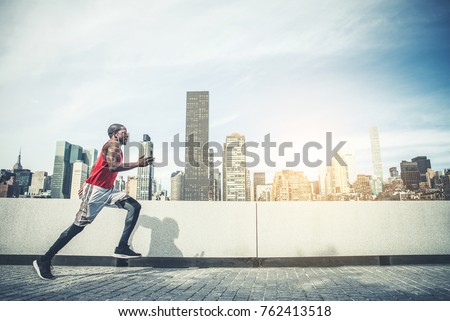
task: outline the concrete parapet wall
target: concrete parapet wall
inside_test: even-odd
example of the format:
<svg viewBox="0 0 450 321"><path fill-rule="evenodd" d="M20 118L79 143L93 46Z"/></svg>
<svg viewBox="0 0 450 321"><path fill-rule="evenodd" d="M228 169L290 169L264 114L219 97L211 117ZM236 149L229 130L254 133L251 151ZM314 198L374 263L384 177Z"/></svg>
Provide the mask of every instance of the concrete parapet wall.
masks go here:
<svg viewBox="0 0 450 321"><path fill-rule="evenodd" d="M221 202L160 202L142 201L141 216L132 238L133 248L149 257L198 258L277 258L351 256L428 255L450 255L450 202L439 201L419 202L291 202L287 203ZM72 223L79 206L79 200L25 199L0 199L0 255L36 255L44 253L64 230ZM62 250L59 254L81 256L108 256L112 254L123 229L125 210L106 207L99 215L96 220Z"/></svg>
<svg viewBox="0 0 450 321"><path fill-rule="evenodd" d="M450 202L439 201L431 202L321 202L277 203L273 202L257 203L258 227L258 239L259 257L307 257L340 256L356 256L419 255L450 254Z"/></svg>

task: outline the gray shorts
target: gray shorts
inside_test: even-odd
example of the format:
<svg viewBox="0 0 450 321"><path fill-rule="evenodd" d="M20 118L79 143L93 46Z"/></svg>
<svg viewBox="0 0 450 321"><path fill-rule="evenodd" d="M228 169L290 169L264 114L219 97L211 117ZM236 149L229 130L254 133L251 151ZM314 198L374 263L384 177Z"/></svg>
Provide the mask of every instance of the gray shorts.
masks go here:
<svg viewBox="0 0 450 321"><path fill-rule="evenodd" d="M83 191L82 198L81 196L82 202L79 211L77 212L74 224L81 227L85 226L93 221L99 213L105 206L110 207L114 207L118 208L117 202L130 198L126 193L113 189L107 189L89 184L85 184Z"/></svg>

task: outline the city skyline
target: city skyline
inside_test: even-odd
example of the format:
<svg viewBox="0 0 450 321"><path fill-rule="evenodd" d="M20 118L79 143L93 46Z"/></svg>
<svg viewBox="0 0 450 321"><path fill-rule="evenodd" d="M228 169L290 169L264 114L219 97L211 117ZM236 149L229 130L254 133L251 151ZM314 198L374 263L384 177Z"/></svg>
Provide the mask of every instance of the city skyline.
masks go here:
<svg viewBox="0 0 450 321"><path fill-rule="evenodd" d="M393 1L344 2L332 1L320 4L303 1L285 1L278 3L259 1L217 3L167 1L137 2L133 5L114 3L108 6L96 1L74 4L62 0L57 7L46 2L28 6L24 1L0 2L0 77L0 104L2 113L10 119L0 128L2 156L0 168L11 168L21 147L24 168L52 173L55 141L67 141L77 145L98 148L107 140L106 129L111 123L120 122L126 125L133 141L138 141L142 134L148 133L154 142L156 159L162 153L161 142L170 142L176 133L183 137L186 91L203 90L210 92L210 141L222 142L229 133L240 132L249 141L261 142L268 132L276 142L293 142L296 147L310 141L324 142L325 132L332 132L336 141L347 141L356 156L357 174L373 173L368 127L378 126L384 177L388 177L388 169L414 157L426 155L436 170L450 167L450 105L450 48L447 40L450 33L450 4L440 1L421 2ZM181 169L170 163L167 167L155 169L155 177L169 188L171 172ZM304 171L309 179L314 179L313 170L301 166L295 170ZM253 171L264 171L272 178L276 169L260 167Z"/></svg>
<svg viewBox="0 0 450 321"><path fill-rule="evenodd" d="M287 143L285 142L278 144L275 142L270 142L276 144L265 151L263 147L259 146L260 150L258 151L260 155L256 156L254 149L251 150L254 155L253 157L247 158L245 156L245 161L251 165L247 171L248 172L247 176L260 173L265 175L269 173L268 178L277 176L279 171L290 170L297 170L299 169L298 165L294 166L274 166L278 164L272 161L273 156L273 152L280 152L280 145ZM336 158L332 158L331 161L330 166L327 166L325 160L317 159L323 163L319 166L311 167L315 169L317 175L312 178L305 174L305 177L311 182L323 180L326 176L334 177L335 176L344 175L341 177L346 177L347 183L343 183L344 178L340 178L336 181L342 182L337 185L341 186L341 184L348 184L349 188L353 183L357 182L356 177L352 180L350 173L351 167L355 167L354 161L349 162L349 158L354 158L353 152L348 152L348 150L343 147L343 151L339 151L338 155L342 158L346 165L344 167L340 166L339 162ZM153 150L153 144L150 140L150 137L146 134L144 134L144 141L139 142L130 142L132 145L131 149L126 146L124 148L126 151L124 155L126 159L134 157L138 157L137 154L147 154L149 150ZM92 166L97 157L97 149L86 149L74 144L64 141L57 141L56 144L57 148L56 149L57 151L55 161L53 164L54 169L56 165L56 159L58 155L58 144L63 143L67 145L74 146L79 149L80 153L82 150L82 162L90 165L86 168L89 170ZM224 160L223 160L226 155L225 151L226 147L226 142L224 148L221 153L214 152L213 149L208 150L211 155L211 158L214 154L216 156L208 160L208 165L212 165L214 172L219 171L219 168L223 170ZM411 158L411 162L415 162L419 161L420 164L420 160L427 159L428 167L424 164L424 165L419 165L419 168L421 166L421 176L423 176L421 181L426 182L425 173L429 167L432 170L441 172L446 169L450 169L450 166L443 168L438 168L434 166L431 166L430 162L431 160L427 158L427 156L420 155L415 157L405 157L407 158ZM258 172L259 171L254 169L257 168L260 161L262 163L273 162L268 171ZM405 159L403 159L393 166L389 166L388 170L389 176L390 176L394 168L398 170L402 165ZM377 175L368 172L366 173L356 172L355 170L355 175L360 176L369 176L374 178L374 185ZM19 163L22 167L21 160L21 150L18 156L18 162L14 163L13 170ZM170 192L172 183L169 181L169 186L162 186L161 189ZM378 157L377 168L378 173L381 167L386 167L386 165L383 165ZM338 172L343 170L341 168L345 168L345 173L337 175L335 174L329 174L338 169ZM285 159L280 162L283 164L288 164L294 160ZM36 173L43 172L32 169L28 168L24 168L24 170L28 170ZM337 178L328 178L332 181L326 183L324 179L324 186L327 184L331 184L330 182L334 182ZM389 178L383 178L382 183L389 183ZM130 156L133 152L133 148L137 148L139 151L136 150L136 155ZM375 194L378 194L380 190L379 187L372 187L376 190ZM154 183L158 179L161 183L161 178L156 177L152 179ZM228 138L238 134L234 133L227 136L227 141ZM75 159L72 152L68 153L70 157ZM151 172L153 178L154 169L152 165ZM210 142L208 143L214 145L219 144L216 142ZM133 177L136 175L123 175L126 177ZM374 131L374 128L376 132L377 127L373 127L369 129ZM381 149L378 145L378 155L379 156ZM151 146L150 148L145 144L150 142ZM255 163L255 160L258 160L256 167L253 167ZM181 171L185 168L178 168L177 172ZM270 150L270 157L268 157L267 150ZM332 188L330 186L330 190L326 194L331 193ZM10 170L12 168L1 168L6 170ZM138 168L137 172L139 178L140 173ZM246 142L250 144L254 143L259 144L255 142ZM50 172L49 176L53 176L53 173ZM197 157L203 156L200 153ZM372 137L370 143L368 144L372 144ZM196 150L198 154L197 148L193 148ZM372 167L376 164L372 163ZM253 191L248 193L253 194ZM187 156L187 150L186 152L186 158ZM280 155L274 155L279 157ZM157 166L159 168L165 168L161 167ZM221 171L219 174L223 174ZM89 175L89 171L88 173L87 178ZM338 189L341 190L342 187ZM253 184L253 181L250 182ZM149 141L145 141L146 139ZM284 154L281 156L285 156ZM53 171L55 172L55 168ZM173 171L171 175L172 177ZM274 173L272 176L272 172ZM219 158L220 160L216 159Z"/></svg>
<svg viewBox="0 0 450 321"><path fill-rule="evenodd" d="M354 174L354 179L351 178L350 171L350 167L356 167L354 160L348 161L356 156L345 146L346 141L342 143L342 149L338 149L339 146L335 146L331 145L330 147L335 147L336 154L331 160L330 166L327 166L326 161L319 156L315 159L316 156L305 156L310 163L320 162L320 165L309 166L308 164L303 164L299 158L298 163L296 157L301 157L301 150L296 146L291 146L292 142L274 142L270 140L270 142L274 146L263 146L264 142L247 142L248 146L244 146L247 153L250 149L252 155L247 156L245 161L249 164L248 167L252 173L259 173L260 169L259 164L263 163L271 169L268 171L262 171L261 173L268 173L286 169L299 169L299 166L312 168L316 171L312 179L316 179L321 175L323 170L339 162L336 157L341 157L347 167L350 184L356 180L356 175L368 175L376 177L369 168L367 172L356 172L353 168ZM142 149L146 150L145 141L135 142L130 142L131 147L123 146L125 161L137 157L137 155L142 154ZM427 156L419 153L414 158L410 155L403 157L395 164L390 164L388 169L379 158L377 165L377 171L380 172L380 168L383 168L383 173L390 175L392 168L398 168L402 161L411 158L413 162L417 159L427 159ZM209 153L215 157L212 166L215 170L223 168L223 151L222 146L215 151L210 148ZM92 148L88 149L82 148L83 156L83 161L87 164L89 164L89 168L93 166L94 162L97 158L97 150ZM173 144L181 150L187 150L179 144L179 141L175 140L175 142L162 142L166 149ZM292 149L293 154L290 156L286 156L286 150L290 149L282 146L287 143ZM156 162L158 168L163 168L169 166L163 163L170 160L165 159L162 163ZM441 171L445 169L450 169L450 166L439 168L433 166L429 167L435 170ZM9 170L14 169L18 162L16 161L13 166L7 166L1 169ZM77 147L81 146L64 141L57 141L56 144L64 142ZM218 148L219 142L207 142ZM95 152L94 159L89 159L89 154ZM314 152L315 146L310 146L308 150ZM19 160L23 157L20 149L18 156ZM185 169L184 167L175 167L177 171ZM25 166L32 171L39 172L32 168ZM328 157L323 150L323 158ZM384 176L382 182L388 181ZM379 145L378 154L382 149ZM179 149L175 154L180 154ZM233 133L227 136L237 135ZM143 137L149 137L145 133ZM133 174L124 176L135 176ZM198 152L197 148L192 149ZM317 142L307 142L316 144ZM151 143L152 149L153 151L153 143ZM167 149L165 156L167 159ZM323 149L323 146L317 149ZM274 157L278 159L275 162ZM51 167L54 167L54 161ZM374 165L372 160L372 168ZM424 167L425 171L428 167ZM295 152L299 155L294 155ZM253 144L258 146L251 146Z"/></svg>
<svg viewBox="0 0 450 321"><path fill-rule="evenodd" d="M227 137L222 150L222 162L214 159L214 150L210 149L206 160L210 177L206 186L199 184L199 188L209 188L208 201L221 200L217 196L220 191L220 171L213 167L223 165L223 201L247 201L258 200L251 195L260 187L258 193L264 201L272 194L271 200L364 200L385 199L396 200L424 198L429 199L450 199L448 193L450 169L439 171L432 167L431 160L424 156L413 157L410 163L403 160L400 164L400 176L396 166L389 168L389 179L378 182L383 186L377 187L379 176L358 174L356 180L350 180L351 166L347 160L354 157L352 153L341 153L336 150L342 143L341 141L333 150L334 159L326 156L327 160L321 168L318 180L310 180L303 172L284 169L276 172L270 188L265 184L265 172L253 172L254 182L250 182L249 161L246 157L247 152L244 146L253 142L245 142L245 136L235 133ZM2 170L2 180L8 187L2 189L2 198L12 193L18 197L23 194L33 197L46 197L51 190L52 198L78 198L78 189L89 175L90 167L95 161L97 150L88 149L63 141L58 141L56 145L54 168L55 177L49 175L46 186L43 175L48 176L47 172L38 171L34 173L40 176L36 185L31 179L32 173L30 169L24 169L21 163L21 152L12 169L18 183L8 182L8 171ZM150 193L158 200L168 200L169 191L165 189L152 178L153 168L145 174L138 168L138 176L128 176L127 182L137 182L135 191L124 181L123 176L118 177L115 189L126 190L132 195L137 194L138 199L151 200ZM181 170L171 174L171 195L179 190L183 195L174 196L174 200L184 200L184 174ZM371 143L374 153L374 171L380 173L381 166L377 127L371 127ZM153 145L149 136L144 133L142 142L130 142L134 147L138 147L140 155L152 155ZM193 153L202 158L201 149L197 146L197 152L185 151L191 165L195 163ZM175 182L173 177L182 174L182 178ZM216 143L207 142L203 146L214 145ZM271 142L269 147L276 147L276 142ZM200 167L201 160L192 168ZM323 148L311 142L314 148ZM256 179L260 175L264 176L264 180ZM27 193L32 187L36 192ZM190 145L199 145L192 141ZM278 170L273 162L271 166ZM312 162L305 159L305 164ZM279 150L283 150L281 143ZM305 199L306 194L310 195Z"/></svg>

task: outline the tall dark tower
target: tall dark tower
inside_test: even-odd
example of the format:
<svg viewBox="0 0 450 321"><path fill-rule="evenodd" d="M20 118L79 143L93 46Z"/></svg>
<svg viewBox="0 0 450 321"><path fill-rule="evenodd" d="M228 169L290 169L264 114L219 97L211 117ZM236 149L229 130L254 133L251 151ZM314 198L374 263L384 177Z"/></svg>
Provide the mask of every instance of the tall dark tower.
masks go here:
<svg viewBox="0 0 450 321"><path fill-rule="evenodd" d="M407 189L414 190L418 190L419 188L420 178L420 174L418 166L419 165L415 162L411 162L403 161L400 163L401 173L401 178L403 181L403 183Z"/></svg>
<svg viewBox="0 0 450 321"><path fill-rule="evenodd" d="M215 179L214 168L214 153L213 149L209 149L209 189L208 200L211 201L215 201L216 196L217 184Z"/></svg>
<svg viewBox="0 0 450 321"><path fill-rule="evenodd" d="M16 175L16 178L13 187L13 191L14 197L19 197L19 195L23 195L28 193L29 189L29 187L31 184L32 174L30 170L28 169L24 169L21 163L21 149L19 152L18 159L17 163L13 165L13 171Z"/></svg>
<svg viewBox="0 0 450 321"><path fill-rule="evenodd" d="M209 183L208 171L209 127L209 91L197 91L195 92L187 92L186 105L186 131L185 166L185 200L190 201L208 201Z"/></svg>
<svg viewBox="0 0 450 321"><path fill-rule="evenodd" d="M431 168L431 161L425 156L418 156L414 158L413 157L411 161L417 163L419 172L420 174L420 181L423 182L427 182L426 173L427 173L427 169Z"/></svg>

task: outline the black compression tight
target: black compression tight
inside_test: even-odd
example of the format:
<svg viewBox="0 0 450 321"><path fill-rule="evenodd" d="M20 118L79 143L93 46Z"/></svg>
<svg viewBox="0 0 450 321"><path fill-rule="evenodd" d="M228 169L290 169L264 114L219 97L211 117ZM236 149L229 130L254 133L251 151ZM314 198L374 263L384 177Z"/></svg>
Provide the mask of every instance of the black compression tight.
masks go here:
<svg viewBox="0 0 450 321"><path fill-rule="evenodd" d="M125 224L123 232L118 245L119 248L127 247L129 239L138 219L141 207L139 202L132 198L128 198L118 202L117 205L119 207L127 210L127 214L125 220ZM52 260L53 258L64 246L84 229L84 226L81 227L73 224L65 230L59 237L56 241L42 258L42 259L47 260Z"/></svg>
<svg viewBox="0 0 450 321"><path fill-rule="evenodd" d="M51 260L69 241L78 234L84 229L84 226L82 227L72 224L72 225L63 232L62 232L60 236L57 240L51 247L44 256L45 259Z"/></svg>
<svg viewBox="0 0 450 321"><path fill-rule="evenodd" d="M119 248L123 248L128 246L128 242L132 232L137 222L141 208L141 204L131 197L118 202L118 206L123 208L127 210L127 214L125 220L125 224L123 232L118 245Z"/></svg>

